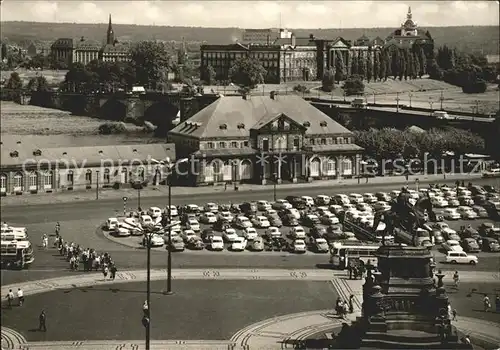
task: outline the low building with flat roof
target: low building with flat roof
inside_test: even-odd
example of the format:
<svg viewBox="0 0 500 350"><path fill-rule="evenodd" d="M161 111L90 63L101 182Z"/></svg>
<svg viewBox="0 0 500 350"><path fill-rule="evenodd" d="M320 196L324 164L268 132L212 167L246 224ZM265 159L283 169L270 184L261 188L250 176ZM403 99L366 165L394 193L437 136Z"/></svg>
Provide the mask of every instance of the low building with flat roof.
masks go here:
<svg viewBox="0 0 500 350"><path fill-rule="evenodd" d="M72 147L44 148L30 142L24 143L20 140L16 142L2 142L0 150L0 192L1 196L10 195L20 195L26 193L38 193L85 189L130 186L136 182L140 182L144 185L150 184L157 185L165 182L168 171L165 162L175 160L175 146L171 144L149 144L106 146Z"/></svg>
<svg viewBox="0 0 500 350"><path fill-rule="evenodd" d="M272 93L268 96L242 96L222 97L173 129L168 134L168 141L175 144L179 158L188 158L191 163L190 168L192 172L183 180L192 185L247 182L264 184L268 181L285 181L292 182L354 177L358 174L362 148L354 144L353 133L341 125L300 97L292 95L283 96Z"/></svg>

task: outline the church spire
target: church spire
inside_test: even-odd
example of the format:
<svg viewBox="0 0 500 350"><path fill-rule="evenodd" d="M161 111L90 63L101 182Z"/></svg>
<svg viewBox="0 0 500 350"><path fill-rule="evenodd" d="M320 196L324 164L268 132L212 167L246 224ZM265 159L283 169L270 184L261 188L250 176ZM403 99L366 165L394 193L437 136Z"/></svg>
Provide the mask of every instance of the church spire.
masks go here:
<svg viewBox="0 0 500 350"><path fill-rule="evenodd" d="M410 20L412 19L412 14L410 5L408 8L407 19L411 19Z"/></svg>
<svg viewBox="0 0 500 350"><path fill-rule="evenodd" d="M112 26L111 14L109 14L109 20L107 34L107 43L108 45L112 45L115 43L115 39L114 32Z"/></svg>

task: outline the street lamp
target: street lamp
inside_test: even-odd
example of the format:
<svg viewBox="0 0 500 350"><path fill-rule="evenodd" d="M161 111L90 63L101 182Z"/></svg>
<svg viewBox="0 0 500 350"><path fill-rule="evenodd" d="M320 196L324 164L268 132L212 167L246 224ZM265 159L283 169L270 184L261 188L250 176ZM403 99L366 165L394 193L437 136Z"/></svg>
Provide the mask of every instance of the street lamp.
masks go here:
<svg viewBox="0 0 500 350"><path fill-rule="evenodd" d="M141 182L140 181L136 181L135 184L136 190L137 188L138 196L138 204L137 208L138 212L141 212L141 191L142 187L143 187Z"/></svg>
<svg viewBox="0 0 500 350"><path fill-rule="evenodd" d="M150 330L151 318L150 320L151 308L150 300L151 292L151 240L153 236L153 230L154 228L150 226L145 226L147 227L143 227L143 231L144 237L143 241L146 246L147 250L147 294L146 301L148 308L143 318L143 324L145 328L146 334L145 346L146 350L150 350Z"/></svg>
<svg viewBox="0 0 500 350"><path fill-rule="evenodd" d="M409 106L411 109L412 105L412 100L413 94L411 92L407 95L409 95Z"/></svg>
<svg viewBox="0 0 500 350"><path fill-rule="evenodd" d="M433 107L434 101L433 102L432 97L429 97L429 101L428 102L430 106L430 114L432 114Z"/></svg>
<svg viewBox="0 0 500 350"><path fill-rule="evenodd" d="M96 170L96 200L100 199L99 198L99 174L100 174L99 170Z"/></svg>
<svg viewBox="0 0 500 350"><path fill-rule="evenodd" d="M274 200L276 203L277 197L277 182L278 180L277 175L275 172L273 175L274 179L273 186L273 192Z"/></svg>
<svg viewBox="0 0 500 350"><path fill-rule="evenodd" d="M168 173L167 177L168 193L168 232L167 255L167 290L162 293L165 295L173 295L172 286L172 229L171 231L172 223L171 207L172 205L171 201L172 193L172 170L176 170L176 165L188 162L188 158L184 158L172 163L168 160Z"/></svg>
<svg viewBox="0 0 500 350"><path fill-rule="evenodd" d="M399 96L399 92L395 93L397 94L396 100L397 104L396 108L396 112L399 112L399 103L400 99Z"/></svg>

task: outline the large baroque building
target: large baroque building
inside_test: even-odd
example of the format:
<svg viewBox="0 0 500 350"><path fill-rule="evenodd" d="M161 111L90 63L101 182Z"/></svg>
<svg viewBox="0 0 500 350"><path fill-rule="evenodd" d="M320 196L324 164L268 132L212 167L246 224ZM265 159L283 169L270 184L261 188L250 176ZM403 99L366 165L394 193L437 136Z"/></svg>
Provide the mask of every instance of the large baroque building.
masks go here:
<svg viewBox="0 0 500 350"><path fill-rule="evenodd" d="M51 53L55 59L64 61L68 64L79 62L85 65L94 60L101 60L105 62L114 62L127 61L131 58L129 54L130 48L129 44L119 43L115 36L110 15L106 37L106 44L103 45L98 42L82 37L78 39L66 38L57 39L51 46Z"/></svg>
<svg viewBox="0 0 500 350"><path fill-rule="evenodd" d="M165 182L168 172L161 162L167 159L175 160L175 146L170 144L157 144L110 146L66 147L51 148L41 147L28 141L9 141L3 137L1 146L0 179L0 196L45 193L102 188L114 188L131 186L136 180L146 185L157 185Z"/></svg>
<svg viewBox="0 0 500 350"><path fill-rule="evenodd" d="M281 96L272 93L268 96L223 96L187 120L182 122L168 133L168 142L176 144L178 158L188 157L190 163L185 167L191 169L186 178L179 179L190 185L203 185L248 182L253 183L310 181L321 179L349 178L358 175L362 148L354 144L354 138L351 132L301 98L293 95Z"/></svg>

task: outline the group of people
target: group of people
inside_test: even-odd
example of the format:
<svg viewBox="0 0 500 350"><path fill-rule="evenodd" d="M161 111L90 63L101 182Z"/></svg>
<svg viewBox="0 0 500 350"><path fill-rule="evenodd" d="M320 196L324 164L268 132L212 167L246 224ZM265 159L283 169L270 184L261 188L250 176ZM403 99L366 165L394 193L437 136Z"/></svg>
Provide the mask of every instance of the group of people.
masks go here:
<svg viewBox="0 0 500 350"><path fill-rule="evenodd" d="M71 271L79 271L81 262L83 265L83 270L87 272L102 270L105 280L110 273L110 279L114 281L117 270L115 262L112 259L110 254L106 252L101 254L97 253L95 249L88 248L84 248L74 242L68 242L64 240L60 234L60 224L57 222L55 232L54 247L58 249L60 255L65 257ZM44 234L42 238L42 242L46 242L48 236Z"/></svg>
<svg viewBox="0 0 500 350"><path fill-rule="evenodd" d="M354 295L351 294L348 301L344 301L339 296L336 301L335 310L338 316L342 318L342 319L346 319L348 313L353 313L354 311Z"/></svg>

